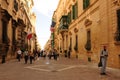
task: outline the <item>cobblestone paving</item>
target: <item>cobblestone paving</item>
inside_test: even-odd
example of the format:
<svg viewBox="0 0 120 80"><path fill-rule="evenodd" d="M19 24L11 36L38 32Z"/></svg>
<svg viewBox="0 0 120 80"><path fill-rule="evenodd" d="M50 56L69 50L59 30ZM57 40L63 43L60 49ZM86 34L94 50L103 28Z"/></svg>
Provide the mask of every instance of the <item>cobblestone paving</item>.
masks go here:
<svg viewBox="0 0 120 80"><path fill-rule="evenodd" d="M53 60L47 60L42 58L32 63L34 64L24 64L24 63L23 59L21 62L17 62L17 60L13 60L9 61L8 62L4 64L0 64L0 80L120 80L120 69L115 69L107 68L107 75L100 75L100 70L97 66L96 64L85 62L81 60L73 59L69 59L61 57L56 61L52 59Z"/></svg>

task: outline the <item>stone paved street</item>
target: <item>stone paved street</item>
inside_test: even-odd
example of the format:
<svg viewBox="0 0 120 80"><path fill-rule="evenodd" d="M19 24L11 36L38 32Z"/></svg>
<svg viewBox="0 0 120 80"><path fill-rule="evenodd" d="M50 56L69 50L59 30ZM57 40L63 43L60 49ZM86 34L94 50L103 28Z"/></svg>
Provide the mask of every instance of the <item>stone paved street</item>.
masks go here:
<svg viewBox="0 0 120 80"><path fill-rule="evenodd" d="M97 66L96 64L84 62L80 60L74 59L73 58L71 59L60 57L59 60L56 61L52 59L52 60L45 59L41 58L39 59L32 63L34 64L24 64L24 60L23 60L20 62L16 61L18 60L13 60L9 61L4 64L0 64L0 80L120 80L120 71L119 69L115 69L107 68L107 75L100 75L100 70Z"/></svg>

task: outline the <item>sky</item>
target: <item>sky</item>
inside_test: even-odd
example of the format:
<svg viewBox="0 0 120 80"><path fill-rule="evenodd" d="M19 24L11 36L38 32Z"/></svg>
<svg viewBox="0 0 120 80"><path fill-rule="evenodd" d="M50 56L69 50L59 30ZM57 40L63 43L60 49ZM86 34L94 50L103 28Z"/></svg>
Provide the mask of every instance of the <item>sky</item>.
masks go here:
<svg viewBox="0 0 120 80"><path fill-rule="evenodd" d="M46 43L50 37L50 32L51 34L50 29L52 20L53 12L56 10L59 0L33 0L34 2L33 12L35 12L36 16L36 33L38 38L38 42L39 42L42 49L43 49Z"/></svg>

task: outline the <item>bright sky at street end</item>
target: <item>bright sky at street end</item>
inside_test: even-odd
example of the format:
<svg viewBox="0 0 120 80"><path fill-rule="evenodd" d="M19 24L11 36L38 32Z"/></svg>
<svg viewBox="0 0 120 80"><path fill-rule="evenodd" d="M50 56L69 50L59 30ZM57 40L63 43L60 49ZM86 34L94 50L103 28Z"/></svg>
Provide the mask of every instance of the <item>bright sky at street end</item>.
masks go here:
<svg viewBox="0 0 120 80"><path fill-rule="evenodd" d="M35 12L36 16L36 32L38 39L39 42L42 49L43 49L46 43L50 37L50 32L51 34L50 30L51 24L53 13L56 9L58 4L59 0L33 0L34 2L33 12Z"/></svg>

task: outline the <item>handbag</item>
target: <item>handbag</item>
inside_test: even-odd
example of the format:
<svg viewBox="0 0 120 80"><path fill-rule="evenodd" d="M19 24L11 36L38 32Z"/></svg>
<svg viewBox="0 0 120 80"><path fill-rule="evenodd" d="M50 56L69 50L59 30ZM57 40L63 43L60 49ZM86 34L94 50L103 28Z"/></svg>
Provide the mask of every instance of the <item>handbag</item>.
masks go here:
<svg viewBox="0 0 120 80"><path fill-rule="evenodd" d="M98 67L102 67L102 63L101 58L100 56L100 60L98 64Z"/></svg>

